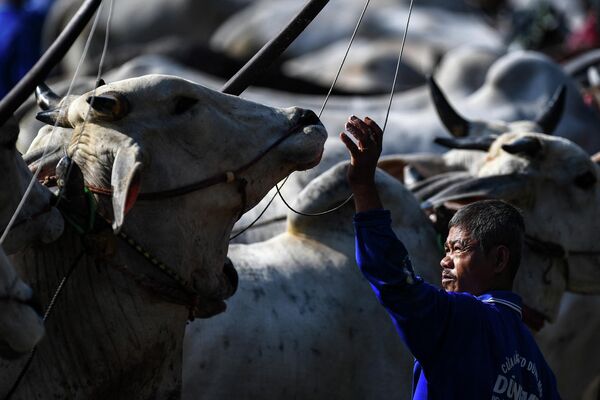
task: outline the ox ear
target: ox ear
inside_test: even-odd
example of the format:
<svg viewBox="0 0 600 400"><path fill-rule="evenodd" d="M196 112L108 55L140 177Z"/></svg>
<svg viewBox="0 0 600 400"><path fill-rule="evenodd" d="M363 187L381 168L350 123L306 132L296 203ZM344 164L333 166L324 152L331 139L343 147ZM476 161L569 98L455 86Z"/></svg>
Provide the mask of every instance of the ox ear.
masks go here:
<svg viewBox="0 0 600 400"><path fill-rule="evenodd" d="M498 135L490 134L482 136L474 137L469 137L471 136L461 138L455 137L450 138L446 137L438 137L434 139L435 143L448 148L453 149L478 150L487 152L491 146L498 137Z"/></svg>
<svg viewBox="0 0 600 400"><path fill-rule="evenodd" d="M469 135L470 129L470 122L454 110L437 84L432 76L429 79L429 86L432 99L439 117L449 132L456 137L464 137Z"/></svg>
<svg viewBox="0 0 600 400"><path fill-rule="evenodd" d="M502 149L508 153L517 155L518 154L524 155L531 158L535 157L542 151L543 147L541 142L538 138L527 136L515 140L511 143L503 144Z"/></svg>
<svg viewBox="0 0 600 400"><path fill-rule="evenodd" d="M557 89L548 103L545 109L536 119L536 123L542 128L542 132L551 135L558 125L564 112L566 96L566 86L563 84Z"/></svg>
<svg viewBox="0 0 600 400"><path fill-rule="evenodd" d="M142 158L141 151L137 145L122 147L117 151L113 165L111 179L111 184L113 192L112 202L113 208L113 215L114 217L112 226L115 233L119 232L121 228L126 214L133 206L139 193L142 165Z"/></svg>

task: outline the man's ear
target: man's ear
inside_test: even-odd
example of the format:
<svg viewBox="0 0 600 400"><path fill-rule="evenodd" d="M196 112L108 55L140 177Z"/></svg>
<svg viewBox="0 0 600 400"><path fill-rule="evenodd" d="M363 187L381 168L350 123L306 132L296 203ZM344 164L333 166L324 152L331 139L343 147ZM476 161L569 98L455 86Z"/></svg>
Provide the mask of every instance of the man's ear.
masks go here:
<svg viewBox="0 0 600 400"><path fill-rule="evenodd" d="M496 245L493 250L493 254L491 254L494 265L494 273L501 274L508 270L508 268L510 257L510 251L508 247L504 245Z"/></svg>

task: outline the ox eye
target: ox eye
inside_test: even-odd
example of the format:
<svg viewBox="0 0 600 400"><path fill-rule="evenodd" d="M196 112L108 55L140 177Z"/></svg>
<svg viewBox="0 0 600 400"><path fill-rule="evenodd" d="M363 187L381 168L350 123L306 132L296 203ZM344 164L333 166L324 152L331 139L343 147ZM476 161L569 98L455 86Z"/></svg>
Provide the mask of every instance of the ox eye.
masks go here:
<svg viewBox="0 0 600 400"><path fill-rule="evenodd" d="M583 189L587 189L591 187L595 184L597 180L595 176L591 171L587 171L587 172L577 176L574 181L577 186Z"/></svg>
<svg viewBox="0 0 600 400"><path fill-rule="evenodd" d="M175 103L174 112L177 116L184 113L191 109L194 105L198 103L198 99L193 98L184 96L180 96L176 98Z"/></svg>

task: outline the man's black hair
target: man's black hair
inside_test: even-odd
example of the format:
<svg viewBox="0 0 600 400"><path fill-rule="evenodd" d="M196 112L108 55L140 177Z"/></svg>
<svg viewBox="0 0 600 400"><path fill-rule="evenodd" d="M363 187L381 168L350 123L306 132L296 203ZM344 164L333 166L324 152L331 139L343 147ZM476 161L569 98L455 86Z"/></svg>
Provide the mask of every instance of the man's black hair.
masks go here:
<svg viewBox="0 0 600 400"><path fill-rule="evenodd" d="M467 231L472 239L479 241L483 251L486 255L491 248L497 245L505 245L509 250L509 261L508 266L511 273L511 281L513 280L520 264L525 228L523 217L517 208L501 200L485 200L472 203L458 210L449 223L447 228L459 227Z"/></svg>

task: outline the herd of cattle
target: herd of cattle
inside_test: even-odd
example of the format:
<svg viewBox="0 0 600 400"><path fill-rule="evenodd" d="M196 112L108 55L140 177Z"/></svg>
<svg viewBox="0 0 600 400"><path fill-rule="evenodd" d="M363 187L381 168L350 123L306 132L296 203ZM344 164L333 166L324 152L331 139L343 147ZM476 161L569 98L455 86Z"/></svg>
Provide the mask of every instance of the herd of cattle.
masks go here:
<svg viewBox="0 0 600 400"><path fill-rule="evenodd" d="M27 102L0 130L0 163L6 187L0 193L0 227L6 228L26 191L28 198L2 243L0 258L0 398L29 399L231 399L351 399L410 398L413 360L354 264L353 203L338 207L351 193L345 178L348 154L337 136L350 113L384 121L399 38L407 12L406 3L390 0L375 2L357 41L358 53L339 80L344 96L332 96L319 119L314 112L322 107L324 96L269 88L252 87L241 98L218 93L223 80L210 74L209 60L182 63L181 54L202 48L203 55L218 51L220 61L248 57L272 36L279 20L282 26L298 8L297 2L260 0L143 2L116 1L111 30L117 55L100 84L93 78L79 78L70 96L64 96L70 83L61 79L38 89L36 102ZM600 217L600 111L581 94L594 80L581 84L559 64L538 52L507 51L499 34L456 2L426 2L439 7L416 7L399 86L390 111L376 182L384 204L392 212L393 228L408 249L417 272L431 283L440 284L440 241L450 214L462 205L483 198L501 198L521 208L527 227L527 241L514 288L525 301L524 317L556 375L562 398L591 400L600 397L600 348L595 344L600 330L600 250L598 221ZM276 74L327 90L353 26L363 4L348 0L332 0L312 27L288 51ZM57 0L47 28L48 38L59 30L77 1ZM289 210L273 188L289 175L280 193L300 214ZM35 346L35 356L13 393L12 388ZM231 242L230 237L253 222L270 203L260 221ZM75 70L74 56L65 59L65 71ZM94 76L94 44L87 71ZM124 53L140 55L119 66ZM44 323L39 315L52 304ZM324 216L307 215L336 208Z"/></svg>

